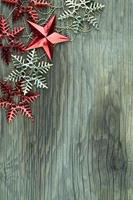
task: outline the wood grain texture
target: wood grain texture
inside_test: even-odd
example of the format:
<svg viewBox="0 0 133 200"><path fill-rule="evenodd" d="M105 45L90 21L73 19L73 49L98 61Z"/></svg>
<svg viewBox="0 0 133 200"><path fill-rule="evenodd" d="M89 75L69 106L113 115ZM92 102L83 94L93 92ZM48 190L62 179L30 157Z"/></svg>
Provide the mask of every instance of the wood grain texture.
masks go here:
<svg viewBox="0 0 133 200"><path fill-rule="evenodd" d="M100 24L101 32L93 31L84 35L80 35L72 42L68 44L58 46L55 50L54 67L51 71L48 78L49 90L41 92L41 98L34 106L34 112L37 116L34 124L27 120L20 117L15 120L12 124L7 125L4 111L0 112L0 200L133 200L133 194L133 115L133 19L133 0L105 0L106 8L103 13ZM1 77L6 76L8 69L1 61L0 66ZM9 12L4 6L3 12Z"/></svg>

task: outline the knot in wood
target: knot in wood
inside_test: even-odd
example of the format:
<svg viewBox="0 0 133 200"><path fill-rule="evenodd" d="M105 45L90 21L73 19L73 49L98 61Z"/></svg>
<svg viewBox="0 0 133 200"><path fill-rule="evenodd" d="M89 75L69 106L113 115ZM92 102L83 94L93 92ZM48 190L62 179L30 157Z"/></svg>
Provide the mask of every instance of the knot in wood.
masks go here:
<svg viewBox="0 0 133 200"><path fill-rule="evenodd" d="M120 171L125 169L125 160L123 158L113 157L112 156L111 163L111 169L114 171Z"/></svg>
<svg viewBox="0 0 133 200"><path fill-rule="evenodd" d="M116 141L116 142L113 147L113 151L110 159L110 166L113 171L125 171L126 167L127 169L127 164L123 151L122 145L120 141Z"/></svg>

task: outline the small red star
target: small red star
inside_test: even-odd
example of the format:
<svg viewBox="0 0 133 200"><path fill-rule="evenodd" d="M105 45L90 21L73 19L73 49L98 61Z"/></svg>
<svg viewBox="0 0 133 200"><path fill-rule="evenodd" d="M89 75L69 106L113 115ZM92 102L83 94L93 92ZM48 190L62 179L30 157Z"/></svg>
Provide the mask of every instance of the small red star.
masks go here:
<svg viewBox="0 0 133 200"><path fill-rule="evenodd" d="M54 31L55 29L56 21L56 17L54 14L49 20L44 26L44 27L34 23L30 21L28 21L28 22L35 31L36 36L28 46L29 47L25 50L29 50L39 48L43 48L47 55L50 60L52 60L53 54L53 45L56 44L65 42L70 41L70 38L66 36L60 34Z"/></svg>

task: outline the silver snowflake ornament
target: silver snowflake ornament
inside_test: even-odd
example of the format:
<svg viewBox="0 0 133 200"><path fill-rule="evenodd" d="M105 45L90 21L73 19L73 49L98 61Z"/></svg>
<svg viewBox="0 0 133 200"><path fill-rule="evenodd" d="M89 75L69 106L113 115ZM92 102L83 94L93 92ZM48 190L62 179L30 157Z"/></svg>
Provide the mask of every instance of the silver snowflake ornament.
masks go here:
<svg viewBox="0 0 133 200"><path fill-rule="evenodd" d="M22 56L12 55L12 58L14 69L9 75L6 79L14 82L22 81L22 89L24 93L24 95L28 93L31 89L32 91L33 86L35 86L38 88L47 88L46 75L49 70L53 64L46 62L42 61L40 62L35 50L34 48L33 50L28 53L26 58L25 60Z"/></svg>
<svg viewBox="0 0 133 200"><path fill-rule="evenodd" d="M97 19L97 15L102 12L105 6L105 5L96 2L92 0L66 0L65 3L65 8L64 12L60 15L58 19L62 21L65 20L66 20L68 25L66 29L73 30L75 34L76 33L83 31L87 31L91 29L93 27L98 30L99 28L98 20Z"/></svg>

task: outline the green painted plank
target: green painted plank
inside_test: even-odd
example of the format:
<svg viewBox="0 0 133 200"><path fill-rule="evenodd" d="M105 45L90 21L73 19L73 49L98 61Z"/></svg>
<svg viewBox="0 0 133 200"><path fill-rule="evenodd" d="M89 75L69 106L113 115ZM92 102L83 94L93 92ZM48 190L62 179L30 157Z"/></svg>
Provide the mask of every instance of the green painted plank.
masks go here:
<svg viewBox="0 0 133 200"><path fill-rule="evenodd" d="M48 76L49 90L41 91L41 95L40 100L33 107L36 117L34 125L29 121L20 117L15 120L12 124L7 125L4 112L0 111L0 118L1 122L0 131L0 200L132 200L133 192L133 166L132 162L133 152L132 144L133 138L132 134L133 124L133 68L133 53L132 49L133 45L133 28L132 24L133 14L132 10L133 4L132 0L125 1L123 0L111 0L106 2L106 7L102 15L99 32L93 31L84 35L80 35L72 42L68 44L58 46L55 50L54 67ZM2 78L11 70L1 62L0 72ZM2 7L4 13L8 13L7 9Z"/></svg>

